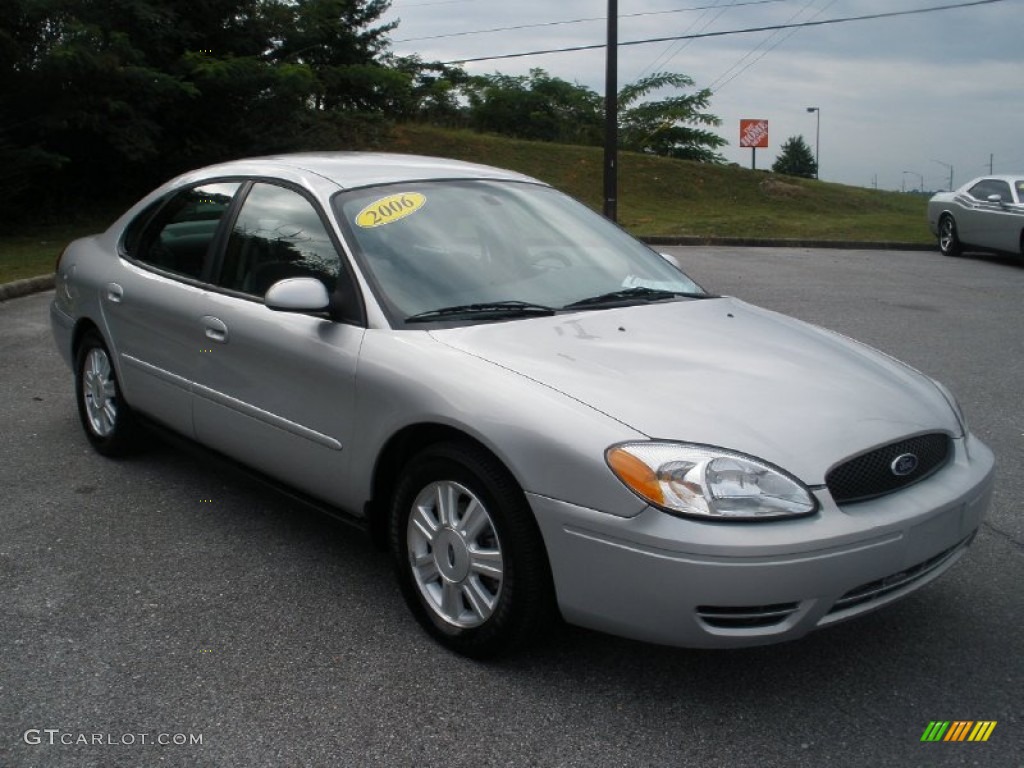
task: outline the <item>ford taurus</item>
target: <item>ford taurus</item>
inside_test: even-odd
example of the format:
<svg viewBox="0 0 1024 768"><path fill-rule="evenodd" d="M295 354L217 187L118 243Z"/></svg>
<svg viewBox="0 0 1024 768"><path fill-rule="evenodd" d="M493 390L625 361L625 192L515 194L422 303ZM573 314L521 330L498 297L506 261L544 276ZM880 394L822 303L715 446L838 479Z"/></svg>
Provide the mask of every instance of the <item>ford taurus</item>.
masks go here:
<svg viewBox="0 0 1024 768"><path fill-rule="evenodd" d="M180 176L141 200L104 233L72 242L59 260L51 320L57 347L74 373L74 389L85 436L102 455L122 455L139 446L142 425L170 431L364 525L390 547L404 597L421 626L448 648L478 658L511 650L558 620L660 644L719 648L785 641L895 601L944 573L967 550L987 510L993 482L994 456L970 431L954 397L944 386L896 360L848 338L703 289L673 264L584 206L532 178L488 167L438 159L378 154L325 152L227 162Z"/></svg>

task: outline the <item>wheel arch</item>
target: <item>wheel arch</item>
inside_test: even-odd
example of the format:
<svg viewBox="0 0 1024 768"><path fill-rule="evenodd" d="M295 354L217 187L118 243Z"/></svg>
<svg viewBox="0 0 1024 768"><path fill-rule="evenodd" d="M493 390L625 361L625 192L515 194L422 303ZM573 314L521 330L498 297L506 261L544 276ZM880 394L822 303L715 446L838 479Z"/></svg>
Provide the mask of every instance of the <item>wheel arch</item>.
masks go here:
<svg viewBox="0 0 1024 768"><path fill-rule="evenodd" d="M379 451L372 474L369 500L364 507L372 541L379 547L386 549L388 516L391 493L404 467L413 456L433 445L444 443L458 443L470 446L487 454L522 488L521 484L503 460L488 446L467 432L456 427L440 423L426 422L405 426L390 437Z"/></svg>
<svg viewBox="0 0 1024 768"><path fill-rule="evenodd" d="M92 332L98 336L106 347L116 374L122 397L126 397L124 379L122 372L121 363L113 342L103 330L102 325L90 317L86 316L79 319L72 330L71 343L71 360L75 362L83 339L87 333Z"/></svg>
<svg viewBox="0 0 1024 768"><path fill-rule="evenodd" d="M71 340L71 360L77 359L78 352L83 339L86 334L91 331L96 333L106 344L107 342L103 334L98 325L89 318L80 318L73 328Z"/></svg>

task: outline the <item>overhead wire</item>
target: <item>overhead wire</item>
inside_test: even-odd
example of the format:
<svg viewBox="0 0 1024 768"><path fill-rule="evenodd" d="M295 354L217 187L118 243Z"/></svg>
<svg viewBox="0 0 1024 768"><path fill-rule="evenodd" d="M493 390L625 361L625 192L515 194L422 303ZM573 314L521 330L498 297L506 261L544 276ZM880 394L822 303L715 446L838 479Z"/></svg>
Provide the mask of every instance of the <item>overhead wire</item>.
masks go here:
<svg viewBox="0 0 1024 768"><path fill-rule="evenodd" d="M799 29L774 30L711 83L706 89L715 93L730 82L759 61L770 52L794 35ZM787 21L791 23L811 8L815 0L807 0L806 5L796 11ZM674 124L675 120L669 120L660 125L645 138L644 144L661 131L670 127ZM810 18L814 20L837 1L831 0L826 5L816 11ZM756 55L766 44L770 44L760 55Z"/></svg>
<svg viewBox="0 0 1024 768"><path fill-rule="evenodd" d="M764 58L770 52L791 38L799 29L790 29L788 30L777 30L773 32L708 85L708 89L715 94L748 69ZM808 20L814 20L831 7L838 0L832 0L817 10ZM810 8L814 0L808 0L808 4L791 17L791 22Z"/></svg>
<svg viewBox="0 0 1024 768"><path fill-rule="evenodd" d="M597 16L572 19L514 25L417 37L397 39L391 42L396 43L416 42L512 31L518 31L591 22L606 22L607 16ZM656 11L637 12L618 15L620 19L675 14L704 10L718 7L717 4ZM748 0L735 3L733 7L752 6L783 2L787 0ZM440 0L440 2L462 2L466 0Z"/></svg>
<svg viewBox="0 0 1024 768"><path fill-rule="evenodd" d="M665 65L692 43L694 38L688 38L678 41L670 42L666 49L648 65L633 79L638 80L648 73L654 71L660 67ZM698 31L702 32L706 30L723 15L727 8L717 5L713 8L719 12L701 26ZM695 20L691 24L682 34L689 35L690 30L694 29L708 13L706 12Z"/></svg>
<svg viewBox="0 0 1024 768"><path fill-rule="evenodd" d="M820 20L816 20L787 24L770 25L739 29L671 36L619 42L617 47L626 47L689 39L702 39L768 31L823 26L843 23L909 16L956 9L987 5L1006 1L1004 0L974 0L970 2L964 2L923 8ZM444 65L454 65L486 61L504 60L534 56L602 49L607 46L603 43L549 49L476 57L470 57L439 62Z"/></svg>
<svg viewBox="0 0 1024 768"><path fill-rule="evenodd" d="M400 3L401 7L423 7L459 3L472 2L475 0L429 0L428 2ZM392 2L392 7L395 5Z"/></svg>

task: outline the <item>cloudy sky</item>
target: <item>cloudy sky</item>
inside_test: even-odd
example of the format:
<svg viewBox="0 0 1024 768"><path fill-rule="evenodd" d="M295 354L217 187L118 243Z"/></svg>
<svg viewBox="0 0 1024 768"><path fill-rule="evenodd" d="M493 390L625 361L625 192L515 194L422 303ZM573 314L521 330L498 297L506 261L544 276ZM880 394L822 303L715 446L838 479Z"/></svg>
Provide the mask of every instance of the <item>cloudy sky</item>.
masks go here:
<svg viewBox="0 0 1024 768"><path fill-rule="evenodd" d="M952 165L955 187L988 172L991 155L995 172L1024 172L1024 0L1000 0L994 3L901 17L621 47L619 57L620 85L655 71L683 72L714 92L710 111L723 119L718 132L730 142L723 155L749 168L752 150L738 147L740 118L768 119L770 147L757 150L757 168L769 168L787 137L800 134L814 150L817 114L806 111L811 106L820 107L820 171L822 180L890 190L947 188ZM394 52L445 61L605 42L608 0L395 0L386 19L401 20L392 36ZM619 0L619 43L650 38L702 34L952 5L966 0ZM523 74L538 66L553 75L604 92L604 49L465 64L469 73ZM475 34L481 30L535 24L544 26Z"/></svg>

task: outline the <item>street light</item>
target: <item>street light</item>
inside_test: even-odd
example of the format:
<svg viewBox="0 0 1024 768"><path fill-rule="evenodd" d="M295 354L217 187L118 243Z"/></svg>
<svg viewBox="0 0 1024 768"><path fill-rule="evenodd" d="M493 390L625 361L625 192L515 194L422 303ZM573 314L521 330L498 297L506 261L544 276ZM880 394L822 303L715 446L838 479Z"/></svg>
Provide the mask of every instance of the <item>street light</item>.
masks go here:
<svg viewBox="0 0 1024 768"><path fill-rule="evenodd" d="M910 174L918 177L919 181L919 191L923 192L923 175L919 173L911 171L905 170L903 172L904 192L905 190L905 175Z"/></svg>
<svg viewBox="0 0 1024 768"><path fill-rule="evenodd" d="M815 154L815 178L820 179L819 151L820 143L820 107L807 107L806 110L810 113L816 113L816 131Z"/></svg>
<svg viewBox="0 0 1024 768"><path fill-rule="evenodd" d="M949 169L949 186L948 191L953 192L953 186L954 170L953 166L942 161L936 160L931 160Z"/></svg>

